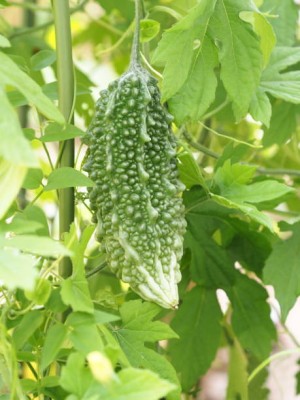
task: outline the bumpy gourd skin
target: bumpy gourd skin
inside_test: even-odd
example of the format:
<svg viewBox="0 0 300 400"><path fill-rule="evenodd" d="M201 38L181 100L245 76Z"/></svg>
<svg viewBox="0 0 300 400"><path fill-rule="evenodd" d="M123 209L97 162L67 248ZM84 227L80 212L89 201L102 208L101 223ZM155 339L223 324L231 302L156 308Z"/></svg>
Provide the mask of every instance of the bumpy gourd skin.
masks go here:
<svg viewBox="0 0 300 400"><path fill-rule="evenodd" d="M89 192L91 206L97 225L96 238L102 243L107 255L107 259L110 269L144 299L154 302L166 308L175 308L178 303L178 295L177 284L181 278L179 267L179 261L182 255L183 240L186 224L184 217L184 209L180 193L184 187L178 180L176 160L176 140L170 128L172 117L160 103L160 93L155 79L140 66L134 66L119 79L110 84L108 88L100 93L100 98L96 104L96 112L87 134L89 147L85 169L96 184Z"/></svg>

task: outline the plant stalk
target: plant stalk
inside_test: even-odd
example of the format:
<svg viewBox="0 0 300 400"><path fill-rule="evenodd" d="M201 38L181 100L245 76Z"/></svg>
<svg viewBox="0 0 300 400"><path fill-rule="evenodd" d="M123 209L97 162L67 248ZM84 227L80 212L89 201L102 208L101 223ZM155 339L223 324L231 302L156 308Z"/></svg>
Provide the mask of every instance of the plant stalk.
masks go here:
<svg viewBox="0 0 300 400"><path fill-rule="evenodd" d="M140 65L140 22L143 17L143 1L141 0L135 0L135 29L133 43L132 47L131 60L130 67L133 68L139 65Z"/></svg>
<svg viewBox="0 0 300 400"><path fill-rule="evenodd" d="M53 13L54 19L56 39L57 63L57 71L59 107L67 122L73 121L72 111L74 92L74 78L72 52L72 44L70 20L69 0L52 0ZM63 234L69 231L71 225L74 220L75 210L74 188L59 189L59 228L60 238L62 238ZM60 149L59 153L62 152L59 167L74 167L74 140L68 140L60 143ZM72 273L72 267L70 258L65 258L60 262L59 273L64 278L69 277Z"/></svg>

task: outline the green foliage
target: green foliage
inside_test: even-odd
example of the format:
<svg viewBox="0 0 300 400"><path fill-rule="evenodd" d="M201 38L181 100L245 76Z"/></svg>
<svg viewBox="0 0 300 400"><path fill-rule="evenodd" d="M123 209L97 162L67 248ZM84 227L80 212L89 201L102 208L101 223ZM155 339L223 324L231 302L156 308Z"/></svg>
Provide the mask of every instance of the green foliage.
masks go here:
<svg viewBox="0 0 300 400"><path fill-rule="evenodd" d="M293 71L283 72L289 67L299 62L300 58L300 50L287 47L276 47L271 56L269 65L264 71L262 75L260 86L264 91L269 93L274 97L293 103L299 103L300 101L299 93L300 77L299 71Z"/></svg>
<svg viewBox="0 0 300 400"><path fill-rule="evenodd" d="M275 30L277 42L279 46L294 46L296 39L296 32L298 13L298 8L293 0L288 0L284 3L279 0L264 0L262 6L262 11L266 12L273 16L276 16L276 18L269 19Z"/></svg>
<svg viewBox="0 0 300 400"><path fill-rule="evenodd" d="M170 351L172 361L177 370L181 375L183 389L187 391L193 387L197 379L206 372L214 358L220 343L221 331L221 327L220 323L222 314L214 291L197 286L187 293L183 299L183 304L172 322L172 327L179 336L180 340L171 342Z"/></svg>
<svg viewBox="0 0 300 400"><path fill-rule="evenodd" d="M197 6L191 10L189 14L165 33L154 55L153 62L164 65L163 94L163 99L170 99L171 110L178 122L182 122L187 119L199 120L207 110L215 98L217 83L216 67L220 64L220 78L232 103L234 113L237 120L245 116L248 110L253 96L259 84L263 62L262 56L267 61L274 44L274 34L265 18L254 6L242 1L203 1ZM253 25L253 31L247 21L249 17ZM260 43L254 31L263 38ZM178 52L182 54L182 58L177 56ZM246 21L241 20L242 15ZM176 74L176 80L172 79Z"/></svg>
<svg viewBox="0 0 300 400"><path fill-rule="evenodd" d="M72 226L70 232L65 238L66 246L71 249L73 254L71 258L73 269L73 274L62 282L61 291L62 300L66 305L70 305L74 311L80 311L93 314L94 309L88 288L88 284L85 277L84 266L84 252L86 248L93 231L93 227L87 227L83 234L80 243L78 240L74 224Z"/></svg>
<svg viewBox="0 0 300 400"><path fill-rule="evenodd" d="M68 392L73 394L73 397L69 396L68 399L97 400L103 399L108 400L121 400L125 398L129 400L133 400L138 398L142 398L148 400L158 400L163 396L173 389L173 385L166 381L161 379L155 374L146 370L140 370L132 368L128 368L121 371L116 375L114 381L103 384L93 382L92 374L84 364L84 358L75 353L69 359L67 365L63 368L61 380L62 387Z"/></svg>
<svg viewBox="0 0 300 400"><path fill-rule="evenodd" d="M130 0L84 0L72 2L72 31L74 67L75 93L67 93L67 80L62 82L59 52L66 43L55 43L51 1L41 5L31 1L11 2L0 0L0 294L0 399L46 398L53 400L175 400L195 398L202 389L203 382L222 362L222 373L228 375L227 388L222 395L225 399L264 400L273 397L266 366L277 348L286 346L281 339L282 326L289 335L285 322L300 294L299 271L300 210L299 195L299 146L300 62L298 20L299 5L292 0L144 0L140 29L143 70L135 66L127 74L134 23L134 2ZM159 250L168 253L183 216L182 201L185 207L186 232L183 243L184 253L177 271L179 306L170 311L143 299L110 271L109 247L130 231L130 246L135 239L142 260L151 259L151 271L157 272ZM274 319L273 298L269 299L269 285L273 286L280 308L281 327ZM97 208L102 195L106 203L95 230L91 212ZM76 209L74 223L63 232L57 225L65 222L74 203ZM97 163L89 178L80 167L90 162L91 153ZM149 205L149 198L159 205L159 225ZM67 28L69 15L60 14L59 33ZM109 223L111 238L104 241L101 222ZM94 96L99 86L108 88L94 106ZM186 189L174 195L174 187L179 188L176 168ZM140 278L139 263L130 272L136 283ZM67 122L62 116L62 99L68 102ZM128 189L132 208L123 211ZM118 273L128 260L123 257L124 264L113 264ZM109 136L115 127L118 133L114 143ZM71 142L75 144L75 154L66 151ZM124 74L110 86L106 80ZM295 392L299 393L300 379L297 372ZM90 155L84 159L87 140L90 146ZM7 15L21 15L18 20L11 22ZM97 117L86 136L95 109ZM69 158L62 168L61 161L67 152ZM146 179L153 169L156 178ZM251 381L249 377L254 370L259 371ZM67 0L53 0L61 6ZM175 195L178 207L171 207ZM125 175L130 185L122 184ZM65 206L63 212L58 211L62 202Z"/></svg>
<svg viewBox="0 0 300 400"><path fill-rule="evenodd" d="M155 343L160 340L166 339L177 338L176 334L169 326L158 321L152 321L156 316L160 310L158 306L148 303L142 303L139 299L125 304L120 308L120 313L122 320L122 326L114 331L114 334L131 365L135 367L142 367L147 368L157 373L162 377L168 380L178 386L180 385L174 369L170 363L165 359L159 356L156 351L146 346L145 344ZM171 400L179 399L180 393L178 389L174 391L167 398Z"/></svg>
<svg viewBox="0 0 300 400"><path fill-rule="evenodd" d="M160 30L160 25L157 21L147 19L149 20L142 20L140 26L141 32L140 30L141 38L141 42L147 42L151 40L156 37Z"/></svg>
<svg viewBox="0 0 300 400"><path fill-rule="evenodd" d="M270 352L272 347L272 343L276 338L276 332L273 324L270 318L270 308L266 301L268 296L266 290L260 285L254 281L242 275L238 275L235 285L226 291L232 304L233 311L232 318L232 325L233 329L244 348L251 351L260 361L266 358Z"/></svg>
<svg viewBox="0 0 300 400"><path fill-rule="evenodd" d="M48 118L55 121L59 123L63 123L64 121L63 117L57 109L49 99L49 98L44 95L39 85L19 68L12 59L5 54L0 52L0 80L2 85L10 85L18 89L28 100L31 104L35 105L40 112Z"/></svg>
<svg viewBox="0 0 300 400"><path fill-rule="evenodd" d="M292 225L284 223L281 224L281 230L283 231L292 232L292 236L285 240L278 240L274 245L273 250L266 262L264 273L265 282L274 286L276 293L276 297L280 303L283 321L285 320L288 313L299 295L299 258L298 260L299 249L300 223L298 222Z"/></svg>
<svg viewBox="0 0 300 400"><path fill-rule="evenodd" d="M54 51L50 50L41 50L41 51L33 55L30 60L31 61L31 65L33 70L36 71L43 69L53 64L56 60L56 54Z"/></svg>
<svg viewBox="0 0 300 400"><path fill-rule="evenodd" d="M78 187L82 186L85 187L89 187L94 185L93 181L87 177L82 173L74 168L68 167L62 167L55 170L49 175L47 184L43 190L47 191L59 189L70 187Z"/></svg>

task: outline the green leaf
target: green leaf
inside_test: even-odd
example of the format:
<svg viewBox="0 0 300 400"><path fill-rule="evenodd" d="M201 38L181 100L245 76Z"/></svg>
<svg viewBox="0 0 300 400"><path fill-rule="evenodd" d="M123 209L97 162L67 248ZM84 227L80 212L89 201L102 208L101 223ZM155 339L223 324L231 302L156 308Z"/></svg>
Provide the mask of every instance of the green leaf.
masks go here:
<svg viewBox="0 0 300 400"><path fill-rule="evenodd" d="M49 328L46 335L44 344L41 351L41 359L40 368L43 370L51 364L55 359L61 348L61 347L65 340L68 332L68 328L64 325L60 323L56 323L56 324Z"/></svg>
<svg viewBox="0 0 300 400"><path fill-rule="evenodd" d="M163 378L168 380L178 386L180 385L175 371L170 364L153 350L145 346L145 341L148 343L154 343L160 340L173 338L177 337L173 330L166 324L159 321L152 321L161 309L158 306L152 303L143 302L139 300L135 300L124 303L120 309L120 314L123 322L122 326L113 332L125 354L133 367L141 367L150 369L157 373ZM177 389L169 395L168 399L173 400L179 400L179 390Z"/></svg>
<svg viewBox="0 0 300 400"><path fill-rule="evenodd" d="M73 254L71 257L73 268L72 276L62 282L61 287L62 287L61 294L64 303L71 306L74 311L80 311L92 314L94 313L94 308L85 274L84 253L88 243L94 230L94 226L88 226L83 233L80 241L78 240L74 224L70 228L70 233L65 235L65 245L71 250Z"/></svg>
<svg viewBox="0 0 300 400"><path fill-rule="evenodd" d="M233 284L235 280L235 274L233 262L230 258L228 252L217 243L212 237L212 235L219 226L219 221L211 215L201 215L197 208L191 208L191 210L187 215L188 230L186 234L185 246L191 250L191 278L200 285L209 288L224 288Z"/></svg>
<svg viewBox="0 0 300 400"><path fill-rule="evenodd" d="M243 214L259 224L266 227L272 232L274 231L274 223L270 217L262 212L258 211L258 210L254 205L242 203L237 203L226 198L222 196L214 195L216 194L211 194L211 197L219 204L226 207L240 210Z"/></svg>
<svg viewBox="0 0 300 400"><path fill-rule="evenodd" d="M270 21L273 26L274 30L276 34L277 42L279 46L293 46L296 41L296 36L298 16L298 8L294 0L264 0L261 9L265 12L269 13L273 15L278 16L277 18L271 18Z"/></svg>
<svg viewBox="0 0 300 400"><path fill-rule="evenodd" d="M292 103L299 104L300 102L300 71L292 71L284 72L284 70L300 61L300 52L299 48L280 47L276 47L271 55L270 62L266 69L264 70L261 78L260 87L261 89L275 97Z"/></svg>
<svg viewBox="0 0 300 400"><path fill-rule="evenodd" d="M11 44L9 40L4 36L0 34L0 47L5 48L11 47Z"/></svg>
<svg viewBox="0 0 300 400"><path fill-rule="evenodd" d="M23 182L28 167L37 167L38 163L29 143L24 137L17 115L15 111L9 102L6 95L0 85L0 107L1 111L0 116L0 189L2 194L0 202L0 218L2 218L10 206L13 200L16 196ZM1 65L0 67L0 80L1 78ZM0 54L0 64L1 62L1 52Z"/></svg>
<svg viewBox="0 0 300 400"><path fill-rule="evenodd" d="M274 47L276 43L276 37L273 29L271 23L267 20L265 16L259 12L253 11L245 11L240 13L240 18L246 22L251 23L255 32L260 38L260 45L264 60L264 67L268 64L270 56Z"/></svg>
<svg viewBox="0 0 300 400"><path fill-rule="evenodd" d="M30 168L27 173L25 177L23 184L22 182L22 187L26 189L30 189L31 190L39 188L41 185L43 177L43 173L41 169L37 168Z"/></svg>
<svg viewBox="0 0 300 400"><path fill-rule="evenodd" d="M264 132L263 141L263 146L270 146L274 144L278 144L280 145L285 144L296 131L297 125L297 115L299 106L294 104L280 101L273 104L273 110L269 128Z"/></svg>
<svg viewBox="0 0 300 400"><path fill-rule="evenodd" d="M230 251L232 258L240 263L242 267L248 270L254 271L258 277L262 277L262 271L266 260L270 254L272 249L271 241L272 242L274 238L268 231L258 231L248 223L240 219L230 218L230 224L234 231L229 232L229 237L226 248Z"/></svg>
<svg viewBox="0 0 300 400"><path fill-rule="evenodd" d="M97 328L96 323L94 316L86 313L80 312L72 312L68 317L66 321L67 326L71 327L71 331L69 337L75 348L85 356L89 353L93 351L102 351L104 347L100 334Z"/></svg>
<svg viewBox="0 0 300 400"><path fill-rule="evenodd" d="M255 204L260 203L279 198L289 193L294 192L294 188L288 186L280 183L274 180L267 180L260 182L256 182L249 185L241 185L235 184L222 190L222 195L232 201L238 203L250 203Z"/></svg>
<svg viewBox="0 0 300 400"><path fill-rule="evenodd" d="M84 356L78 353L72 353L68 358L66 366L62 368L60 380L60 384L64 390L78 396L79 399L82 399L85 393L93 381L93 378L90 371L85 365L85 361Z"/></svg>
<svg viewBox="0 0 300 400"><path fill-rule="evenodd" d="M66 124L63 126L56 123L51 123L46 127L45 131L45 135L40 138L41 143L42 142L51 142L68 140L69 139L73 139L77 137L81 137L85 135L85 132L71 124Z"/></svg>
<svg viewBox="0 0 300 400"><path fill-rule="evenodd" d="M173 364L175 365L177 371L181 374L181 378L183 389L187 391L192 388L200 376L206 372L213 360L220 343L221 335L221 327L220 322L222 315L214 290L207 290L198 286L187 293L183 299L183 303L176 315L171 324L172 328L178 333L180 339L170 343L170 352Z"/></svg>
<svg viewBox="0 0 300 400"><path fill-rule="evenodd" d="M232 342L229 346L230 352L229 358L228 379L228 384L226 396L226 400L241 399L248 400L248 387L247 358L243 349L235 337Z"/></svg>
<svg viewBox="0 0 300 400"><path fill-rule="evenodd" d="M212 42L208 37L205 37L199 47L196 51L197 53L191 67L188 77L183 85L177 93L170 99L169 104L171 113L175 116L176 121L180 124L187 119L198 121L207 110L214 100L217 86L217 79L214 70L219 64L216 48Z"/></svg>
<svg viewBox="0 0 300 400"><path fill-rule="evenodd" d="M25 291L25 294L26 298L34 302L35 304L40 305L44 305L48 300L50 296L52 288L52 287L51 283L46 279L40 278L36 280L36 284L34 290L32 291Z"/></svg>
<svg viewBox="0 0 300 400"><path fill-rule="evenodd" d="M227 160L222 167L218 169L215 175L215 181L220 188L219 194L212 194L213 199L223 205L230 208L237 208L254 220L272 230L273 230L273 223L269 217L256 209L255 204L263 203L272 200L278 199L278 203L282 197L295 191L294 189L286 185L280 183L274 180L267 180L246 185L245 184L250 180L256 168L250 167L239 164L230 165L230 160Z"/></svg>
<svg viewBox="0 0 300 400"><path fill-rule="evenodd" d="M50 296L46 304L45 303L45 308L55 313L61 313L65 311L68 307L63 303L61 296L61 289L59 288L53 288L51 292Z"/></svg>
<svg viewBox="0 0 300 400"><path fill-rule="evenodd" d="M246 216L257 223L266 227L272 232L274 231L274 224L271 218L267 215L262 212L258 211L256 207L253 205L242 203L237 203L230 200L222 196L211 194L212 199L217 203L221 205L230 209L234 209L240 211Z"/></svg>
<svg viewBox="0 0 300 400"><path fill-rule="evenodd" d="M106 324L112 322L114 322L120 320L120 316L115 314L109 313L105 311L99 310L95 310L94 314L95 318L95 322L98 324Z"/></svg>
<svg viewBox="0 0 300 400"><path fill-rule="evenodd" d="M230 288L226 288L227 294L231 302L233 308L232 319L232 326L235 333L243 347L251 351L259 360L263 360L270 355L272 347L272 341L276 339L276 331L270 316L270 308L267 302L268 295L265 289L255 281L250 279L246 275L239 274L235 284Z"/></svg>
<svg viewBox="0 0 300 400"><path fill-rule="evenodd" d="M47 219L42 209L37 206L33 205L28 205L24 210L17 212L12 222L9 226L8 231L14 232L16 234L20 234L35 233L40 236L49 236L49 229Z"/></svg>
<svg viewBox="0 0 300 400"><path fill-rule="evenodd" d="M260 372L248 385L248 390L249 400L268 400L270 397L270 390L266 387L268 379L269 371L265 368L264 370L260 371ZM248 371L254 371L255 368L259 366L260 362L254 357L252 355L248 354Z"/></svg>
<svg viewBox="0 0 300 400"><path fill-rule="evenodd" d="M181 88L188 77L194 56L195 41L200 42L197 52L199 55L203 40L206 33L209 20L214 10L216 0L204 0L195 7L181 20L164 33L162 38L158 45L153 57L153 63L159 65L164 65L163 79L162 86L163 100L167 100L175 94Z"/></svg>
<svg viewBox="0 0 300 400"><path fill-rule="evenodd" d="M251 101L249 112L256 121L260 121L267 127L271 126L270 125L270 121L272 114L272 106L268 96L266 94L261 88L259 88L254 95Z"/></svg>
<svg viewBox="0 0 300 400"><path fill-rule="evenodd" d="M37 310L33 310L24 315L22 319L18 324L14 330L12 336L14 344L16 349L20 349L26 344L28 340L33 334L42 324L45 316L43 311Z"/></svg>
<svg viewBox="0 0 300 400"><path fill-rule="evenodd" d="M192 154L188 148L184 148L177 156L179 162L178 167L179 169L180 179L188 189L195 185L200 185L206 188L206 183L203 176L199 166Z"/></svg>
<svg viewBox="0 0 300 400"><path fill-rule="evenodd" d="M57 386L59 386L59 377L57 376L46 376L40 380L40 384L42 388L49 388Z"/></svg>
<svg viewBox="0 0 300 400"><path fill-rule="evenodd" d="M248 165L244 165L237 163L231 164L231 160L226 160L222 166L222 167L218 169L216 173L214 178L217 184L221 187L225 187L235 185L241 185L246 184L250 182L254 176L257 167Z"/></svg>
<svg viewBox="0 0 300 400"><path fill-rule="evenodd" d="M215 166L216 171L219 167L224 165L226 161L230 159L231 161L231 165L238 164L246 157L249 152L249 148L250 147L245 144L236 144L233 142L229 142L224 148L223 152L220 157L219 157Z"/></svg>
<svg viewBox="0 0 300 400"><path fill-rule="evenodd" d="M176 388L174 385L167 381L162 379L156 374L150 371L142 370L132 368L128 368L119 372L118 376L121 382L118 386L119 398L121 400L125 395L126 400L133 400L137 398L148 400L158 400L165 396Z"/></svg>
<svg viewBox="0 0 300 400"><path fill-rule="evenodd" d="M157 36L160 30L160 23L157 21L150 19L144 19L140 22L140 26L141 42L148 42L150 41Z"/></svg>
<svg viewBox="0 0 300 400"><path fill-rule="evenodd" d="M28 393L33 392L37 390L37 382L31 379L27 379L25 378L20 381L22 388L25 393ZM2 400L2 397L0 397L1 400Z"/></svg>
<svg viewBox="0 0 300 400"><path fill-rule="evenodd" d="M219 58L221 65L221 79L230 98L233 104L233 109L236 119L239 120L247 114L251 100L259 84L260 77L263 63L262 54L260 48L260 43L257 37L251 28L250 24L246 23L239 18L240 12L249 10L249 2L246 0L239 1L233 0L219 0L217 4L210 26L211 33L219 48Z"/></svg>
<svg viewBox="0 0 300 400"><path fill-rule="evenodd" d="M5 160L0 156L0 190L1 194L0 201L0 220L4 217L9 208L16 197L21 187L27 172L27 167L18 165Z"/></svg>
<svg viewBox="0 0 300 400"><path fill-rule="evenodd" d="M175 386L169 382L160 378L158 375L150 371L132 368L128 368L120 371L118 374L118 381L112 383L108 389L104 389L94 400L135 400L139 399L148 400L158 400L167 396L167 394L174 390Z"/></svg>
<svg viewBox="0 0 300 400"><path fill-rule="evenodd" d="M36 138L35 134L35 130L32 128L23 128L23 133L26 139L30 141L34 140ZM8 99L9 97L10 92L6 95L8 95Z"/></svg>
<svg viewBox="0 0 300 400"><path fill-rule="evenodd" d="M62 300L66 305L70 305L74 311L80 311L89 313L93 313L93 306L88 287L87 283L85 279L81 279L77 277L72 277L63 281L61 285L62 290L61 291Z"/></svg>
<svg viewBox="0 0 300 400"><path fill-rule="evenodd" d="M6 249L4 250L0 249L0 279L7 288L11 290L18 288L26 290L33 290L34 288L35 280L38 274L37 270L35 268L36 263L36 259L32 257L27 255L21 254L12 249Z"/></svg>
<svg viewBox="0 0 300 400"><path fill-rule="evenodd" d="M160 312L160 307L152 303L143 302L139 300L134 300L123 304L120 309L120 314L124 325L116 331L115 334L119 341L125 344L133 340L138 341L143 345L145 338L147 342L155 342L164 339L176 338L177 336L168 325L159 321L152 321L154 317ZM145 332L147 332L147 336L145 336Z"/></svg>
<svg viewBox="0 0 300 400"><path fill-rule="evenodd" d="M62 167L55 170L50 174L48 178L48 182L44 189L46 191L54 190L59 189L71 187L89 187L94 186L94 182L85 175L79 171L73 168L69 167Z"/></svg>
<svg viewBox="0 0 300 400"><path fill-rule="evenodd" d="M7 247L21 250L25 252L40 255L46 257L71 256L71 252L61 243L50 238L33 235L19 235L9 238L5 239L4 244Z"/></svg>
<svg viewBox="0 0 300 400"><path fill-rule="evenodd" d="M64 123L64 118L59 111L50 100L49 98L44 95L39 85L27 75L27 74L20 70L18 66L5 54L0 52L0 83L6 85L10 85L18 89L28 100L31 104L35 105L38 110L44 115L48 118L62 124Z"/></svg>
<svg viewBox="0 0 300 400"><path fill-rule="evenodd" d="M300 221L292 225L281 223L280 226L283 231L292 231L292 236L285 240L280 240L274 244L273 250L266 262L264 270L264 280L266 284L270 284L274 286L276 298L279 302L281 309L282 319L285 320L289 311L292 307L300 294L300 273L299 263L300 249L299 245L300 235Z"/></svg>
<svg viewBox="0 0 300 400"><path fill-rule="evenodd" d="M38 71L43 69L53 64L56 60L56 54L53 50L45 49L47 50L42 50L32 56L30 60L32 69L35 71Z"/></svg>

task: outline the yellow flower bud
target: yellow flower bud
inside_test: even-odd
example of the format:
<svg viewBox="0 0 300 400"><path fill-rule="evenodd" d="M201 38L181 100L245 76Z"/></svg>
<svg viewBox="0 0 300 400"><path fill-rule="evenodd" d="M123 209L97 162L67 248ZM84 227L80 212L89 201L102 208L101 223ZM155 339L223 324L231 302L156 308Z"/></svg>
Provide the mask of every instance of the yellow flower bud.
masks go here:
<svg viewBox="0 0 300 400"><path fill-rule="evenodd" d="M111 361L107 358L104 354L97 351L93 351L88 354L87 357L88 364L93 375L96 380L103 384L111 382L115 374L114 371Z"/></svg>

